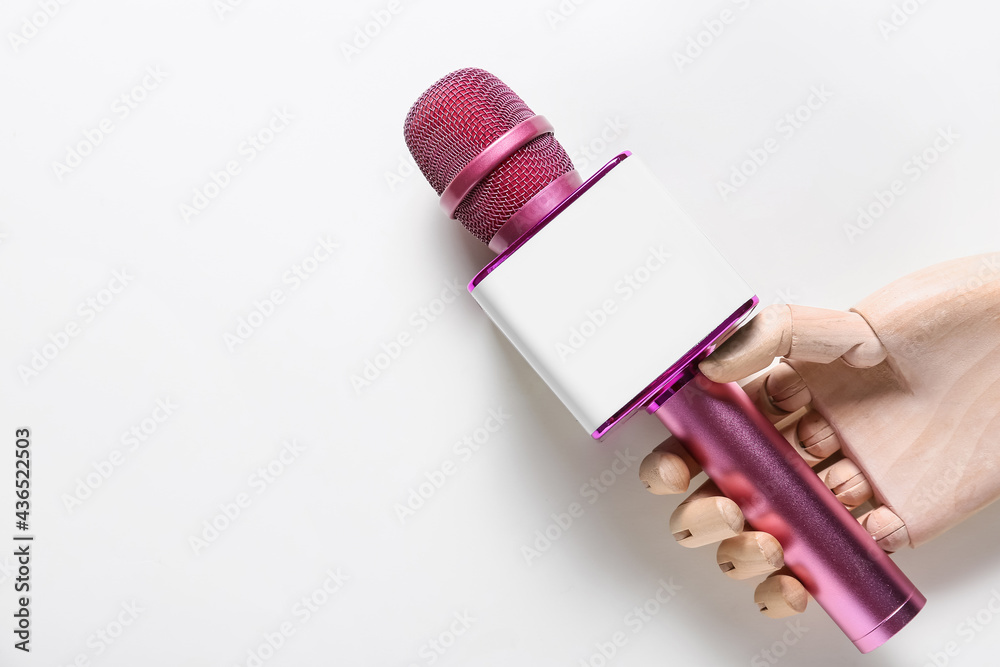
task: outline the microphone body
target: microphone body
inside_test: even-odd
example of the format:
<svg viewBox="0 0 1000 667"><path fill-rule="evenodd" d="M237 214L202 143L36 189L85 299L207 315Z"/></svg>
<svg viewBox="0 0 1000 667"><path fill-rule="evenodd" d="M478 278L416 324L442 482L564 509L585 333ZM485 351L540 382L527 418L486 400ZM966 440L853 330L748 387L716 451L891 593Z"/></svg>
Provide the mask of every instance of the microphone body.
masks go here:
<svg viewBox="0 0 1000 667"><path fill-rule="evenodd" d="M782 546L786 565L863 653L878 647L914 617L926 600L736 384L715 384L698 373L696 364L747 317L759 299L676 205L638 158L622 152L585 183L577 176L546 122L520 106L515 120L490 135L473 122L477 114L502 115L516 97L493 76L478 70L461 70L441 80L412 108L405 127L409 146L448 210L499 254L469 284L471 295L592 436L598 439L641 409L656 416L682 443L724 494L736 502L753 528L772 533ZM471 75L491 86L488 96L461 87ZM472 148L456 140L467 128L476 138ZM448 125L448 113L462 120Z"/></svg>
<svg viewBox="0 0 1000 667"><path fill-rule="evenodd" d="M908 623L926 603L925 598L825 485L799 454L758 410L738 385L714 383L698 373L690 373L687 382L654 404L656 417L673 433L726 496L736 502L753 528L772 534L781 543L785 564L862 653L866 653L880 646Z"/></svg>

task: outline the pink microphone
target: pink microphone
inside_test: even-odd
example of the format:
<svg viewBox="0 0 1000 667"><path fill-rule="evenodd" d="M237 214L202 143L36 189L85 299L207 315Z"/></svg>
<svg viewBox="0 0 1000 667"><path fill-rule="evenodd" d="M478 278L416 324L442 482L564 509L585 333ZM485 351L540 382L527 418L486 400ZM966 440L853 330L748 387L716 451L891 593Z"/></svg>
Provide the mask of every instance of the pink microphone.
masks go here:
<svg viewBox="0 0 1000 667"><path fill-rule="evenodd" d="M443 209L498 254L468 285L474 299L595 439L641 409L656 416L683 444L723 493L738 504L752 528L772 533L783 547L785 564L862 652L872 651L908 623L926 603L922 595L736 384L716 384L699 373L696 365L746 318L759 299L689 220L638 158L625 151L583 182L545 117L535 115L514 92L490 73L473 68L456 71L433 84L412 107L403 126L406 142L419 167L441 198Z"/></svg>

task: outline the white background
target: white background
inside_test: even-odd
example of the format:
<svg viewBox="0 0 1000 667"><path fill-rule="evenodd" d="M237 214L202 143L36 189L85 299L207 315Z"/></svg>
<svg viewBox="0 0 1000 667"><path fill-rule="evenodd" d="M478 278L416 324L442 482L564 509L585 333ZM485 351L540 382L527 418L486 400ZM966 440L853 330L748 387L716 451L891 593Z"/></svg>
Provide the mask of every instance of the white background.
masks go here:
<svg viewBox="0 0 1000 667"><path fill-rule="evenodd" d="M711 550L685 551L670 537L666 521L679 499L653 497L637 482L637 463L599 495L583 487L624 452L640 460L664 435L649 417L637 418L602 444L590 440L463 292L429 325L420 318L452 280L464 285L490 254L441 213L431 189L409 165L400 127L410 104L438 77L470 64L494 71L552 123L585 177L621 149L639 153L767 304L778 300L842 309L896 277L938 261L1000 248L997 220L1000 91L995 2L909 2L899 29L883 35L893 2L643 2L529 3L407 2L350 58L343 50L386 3L250 0L221 16L213 2L68 2L45 21L38 0L8 0L2 9L0 160L0 442L3 455L0 535L13 535L13 430L26 426L32 431L32 654L13 650L13 541L0 549L1 663L15 665L252 665L267 635L292 628L266 665L604 665L598 646L623 631L628 641L607 664L768 665L761 651L775 648L786 665L875 665L992 664L1000 647L1000 618L986 610L1000 587L995 506L898 562L930 600L916 621L878 652L863 658L815 604L800 618L805 634L794 645L780 645L787 626L757 614L750 584L720 575ZM746 184L723 200L717 185L771 136L780 147ZM521 550L575 501L585 513L530 565ZM906 190L863 234L849 238L844 228L897 178ZM241 169L205 208L186 221L180 210L232 159ZM402 333L411 341L371 384L356 392L350 380ZM949 127L959 138L914 182L903 166ZM225 339L275 289L284 301L233 351ZM327 236L340 247L297 287L283 277ZM661 578L683 588L639 629L625 617L656 593ZM511 416L471 457L453 445L483 425L491 408ZM449 461L454 473L402 522L397 507ZM831 94L789 138L776 125L807 100L814 86ZM267 127L277 109L294 117L252 161L240 144ZM199 536L242 493L251 503L196 554L190 538ZM114 129L67 174L55 169L107 117ZM268 484L253 476L293 440L303 450ZM132 602L142 611L119 635L116 618ZM675 57L698 38L707 46L680 67ZM177 406L161 424L150 420L159 398ZM728 8L733 20L715 37L705 28ZM104 292L116 270L132 277L119 293ZM329 596L322 585L336 571L349 578ZM162 80L138 92L148 68L160 68ZM121 435L146 427L145 440L133 449ZM308 595L324 602L305 619L300 600ZM22 378L36 352L51 357ZM971 632L967 616L993 621ZM122 118L122 94L136 106ZM86 299L105 300L90 316ZM14 45L9 33L34 35Z"/></svg>

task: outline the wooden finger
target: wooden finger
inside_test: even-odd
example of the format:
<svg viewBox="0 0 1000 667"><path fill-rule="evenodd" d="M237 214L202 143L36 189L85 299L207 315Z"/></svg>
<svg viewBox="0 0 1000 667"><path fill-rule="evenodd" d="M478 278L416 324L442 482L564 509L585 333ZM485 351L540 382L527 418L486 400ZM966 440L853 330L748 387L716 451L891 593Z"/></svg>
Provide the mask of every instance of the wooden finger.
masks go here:
<svg viewBox="0 0 1000 667"><path fill-rule="evenodd" d="M902 520L886 506L880 506L858 518L862 525L872 536L884 551L892 553L909 544L909 534Z"/></svg>
<svg viewBox="0 0 1000 667"><path fill-rule="evenodd" d="M734 334L698 366L709 379L718 382L734 381L766 368L777 357L820 363L828 363L838 358L855 367L872 367L887 358L886 350L866 320L857 313L793 305L773 305L765 308L746 325Z"/></svg>
<svg viewBox="0 0 1000 667"><path fill-rule="evenodd" d="M758 585L754 594L754 599L761 613L771 618L783 618L804 612L808 603L809 595L799 580L787 573L787 569L783 569L771 575Z"/></svg>
<svg viewBox="0 0 1000 667"><path fill-rule="evenodd" d="M825 460L814 456L801 447L798 440L798 420L795 420L787 426L779 431L786 440L793 448L807 463L811 467L815 467Z"/></svg>
<svg viewBox="0 0 1000 667"><path fill-rule="evenodd" d="M816 411L810 411L797 422L797 440L800 447L811 457L821 460L825 459L841 449L841 442L839 436L823 415Z"/></svg>
<svg viewBox="0 0 1000 667"><path fill-rule="evenodd" d="M692 548L717 542L740 534L744 525L744 517L736 502L722 495L713 482L706 482L679 505L671 516L669 524L672 535L683 546Z"/></svg>
<svg viewBox="0 0 1000 667"><path fill-rule="evenodd" d="M811 393L801 375L787 363L780 363L768 374L765 380L764 389L766 396L773 406L788 413L794 412L809 405L812 399Z"/></svg>
<svg viewBox="0 0 1000 667"><path fill-rule="evenodd" d="M743 391L750 397L763 415L780 430L797 421L807 411L804 409L790 412L775 406L765 389L765 384L768 378L768 373L754 379L742 386Z"/></svg>
<svg viewBox="0 0 1000 667"><path fill-rule="evenodd" d="M640 465L639 472L640 480L651 493L658 495L664 495L682 493L688 489L691 478L701 472L701 468L687 452L678 440L671 436L644 458Z"/></svg>
<svg viewBox="0 0 1000 667"><path fill-rule="evenodd" d="M822 472L820 476L826 485L848 509L853 509L859 506L873 496L872 487L862 470L850 459L844 458L834 463Z"/></svg>
<svg viewBox="0 0 1000 667"><path fill-rule="evenodd" d="M715 382L730 382L739 380L768 367L774 359L787 353L791 343L791 314L788 306L783 304L766 306L749 322L736 332L706 359L699 364L699 368L704 375Z"/></svg>
<svg viewBox="0 0 1000 667"><path fill-rule="evenodd" d="M783 356L789 359L821 363L828 363L838 358L855 367L870 367L882 362L887 356L886 350L867 321L856 312L839 311L805 306L789 305L792 332L790 349Z"/></svg>
<svg viewBox="0 0 1000 667"><path fill-rule="evenodd" d="M748 531L720 542L717 553L717 562L721 570L728 576L734 579L746 579L772 572L780 568L784 565L782 548L776 539L768 533L760 531Z"/></svg>

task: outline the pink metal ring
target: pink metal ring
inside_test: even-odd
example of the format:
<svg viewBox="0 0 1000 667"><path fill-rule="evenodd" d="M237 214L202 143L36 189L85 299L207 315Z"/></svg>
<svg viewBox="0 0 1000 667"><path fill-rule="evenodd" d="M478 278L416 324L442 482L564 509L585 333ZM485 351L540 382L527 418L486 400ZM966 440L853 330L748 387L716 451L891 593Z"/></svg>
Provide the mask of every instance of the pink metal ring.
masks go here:
<svg viewBox="0 0 1000 667"><path fill-rule="evenodd" d="M513 127L488 146L465 166L460 171L444 190L440 200L441 205L449 217L453 217L458 205L479 182L515 152L534 139L544 134L553 132L553 127L544 116L536 115Z"/></svg>
<svg viewBox="0 0 1000 667"><path fill-rule="evenodd" d="M497 254L501 253L523 234L532 228L577 189L582 185L583 181L579 173L573 169L552 181L528 201L503 224L490 241L489 248Z"/></svg>

